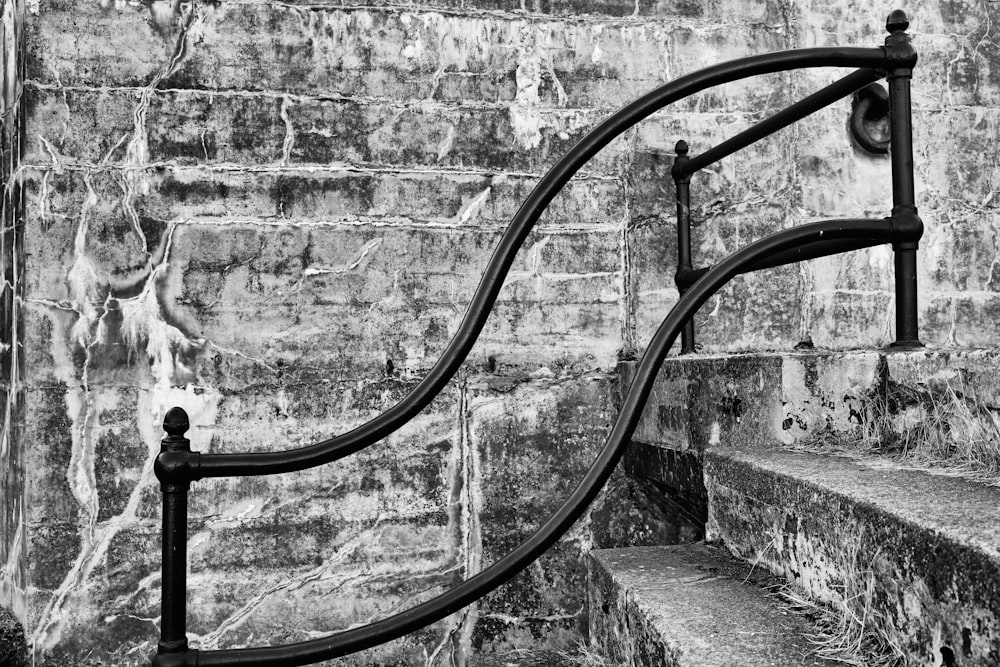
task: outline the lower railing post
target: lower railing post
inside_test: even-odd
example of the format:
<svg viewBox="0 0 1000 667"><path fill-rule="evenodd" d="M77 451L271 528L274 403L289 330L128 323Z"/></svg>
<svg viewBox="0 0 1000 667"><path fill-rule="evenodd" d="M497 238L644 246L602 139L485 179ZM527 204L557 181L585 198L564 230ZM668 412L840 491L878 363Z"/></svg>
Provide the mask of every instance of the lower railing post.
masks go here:
<svg viewBox="0 0 1000 667"><path fill-rule="evenodd" d="M909 24L905 13L897 9L889 15L886 26L890 34L884 42L889 61L887 69L890 115L890 147L893 195L892 215L902 233L905 229L907 238L893 242L895 278L896 319L896 338L891 347L911 348L922 347L918 334L917 275L917 250L922 227L915 204L910 83L915 56L906 31Z"/></svg>
<svg viewBox="0 0 1000 667"><path fill-rule="evenodd" d="M689 149L687 143L683 139L675 144L675 151L676 155L672 171L676 189L677 239L678 264L675 282L681 297L689 287L680 280L681 273L692 269L690 214L690 175L684 172L682 165L690 160L687 155ZM694 322L692 317L686 321L681 333L681 354L695 352L694 333Z"/></svg>
<svg viewBox="0 0 1000 667"><path fill-rule="evenodd" d="M189 482L185 480L163 479L159 465L156 472L160 479L163 499L162 509L161 614L160 637L153 667L181 667L185 665L188 646L186 631L187 509ZM161 456L175 452L190 452L190 441L183 435L189 429L189 418L183 409L175 407L168 411L164 419L163 427L167 434L161 442Z"/></svg>

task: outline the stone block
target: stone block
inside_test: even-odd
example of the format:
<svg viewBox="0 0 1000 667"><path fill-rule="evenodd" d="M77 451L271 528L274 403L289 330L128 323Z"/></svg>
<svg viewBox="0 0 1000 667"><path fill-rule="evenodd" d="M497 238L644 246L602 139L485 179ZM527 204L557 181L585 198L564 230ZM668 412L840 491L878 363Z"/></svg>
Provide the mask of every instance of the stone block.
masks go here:
<svg viewBox="0 0 1000 667"><path fill-rule="evenodd" d="M942 661L971 666L994 665L1000 652L998 590L997 528L994 509L999 499L997 489L955 478L812 454L762 450L746 453L733 450L714 450L706 455L706 477L710 511L707 533L709 539L721 539L736 555L789 580L807 595L847 614L865 612L865 631L898 651L895 655L917 665L939 665Z"/></svg>
<svg viewBox="0 0 1000 667"><path fill-rule="evenodd" d="M789 614L760 588L766 581L718 547L695 544L672 547L648 547L592 551L589 561L590 640L606 659L631 667L722 667L732 665L772 665L776 667L832 667L836 662L816 657L807 638L812 629L803 619Z"/></svg>
<svg viewBox="0 0 1000 667"><path fill-rule="evenodd" d="M587 376L568 381L538 380L515 384L498 384L485 377L480 381L471 381L468 405L470 445L478 458L476 486L470 489L480 506L478 544L483 567L508 553L554 512L581 479L603 443L612 421L612 388L605 377ZM541 560L480 601L473 642L483 654L534 643L565 647L570 645L584 620L585 575L584 556L593 539L589 512ZM515 630L526 623L531 635Z"/></svg>
<svg viewBox="0 0 1000 667"><path fill-rule="evenodd" d="M189 529L190 588L189 613L191 636L204 648L301 640L380 615L387 615L453 586L462 571L456 564L462 505L452 478L463 474L454 438L459 429L454 392L449 392L396 436L341 463L274 478L205 480L192 484ZM248 451L291 447L345 430L376 413L409 389L406 383L384 382L366 386L339 386L325 398L311 386L260 389L227 396L190 389L93 390L93 411L84 417L53 408L68 423L49 427L50 437L70 437L69 427L82 422L87 428L62 459L43 463L53 479L74 482L60 497L65 516L78 518L61 523L40 513L43 506L56 507L58 484L51 481L44 487L48 504L36 503L28 561L47 570L31 577L37 587L32 614L38 648L56 661L83 652L117 665L141 661L154 644L158 586L159 498L151 472L152 454L157 450L160 432L156 419L168 405L182 404L192 416L191 444L198 451ZM438 625L345 664L370 664L364 660L394 660L407 665L441 641ZM72 475L75 466L86 472L86 457L93 457L91 483ZM51 563L38 556L41 543L60 559ZM52 390L57 399L73 404L71 392ZM337 605L316 605L316 600L340 599Z"/></svg>
<svg viewBox="0 0 1000 667"><path fill-rule="evenodd" d="M628 101L668 80L723 59L780 49L788 39L772 21L731 22L724 26L691 26L689 18L663 7L660 16L623 22L598 18L583 23L559 10L540 22L519 11L435 11L429 7L367 7L250 3L192 7L194 16L185 36L185 50L170 68L180 35L174 26L160 26L158 17L146 18L146 8L126 6L109 10L72 3L45 2L41 20L32 28L31 43L47 48L31 61L28 77L46 86L145 86L155 80L166 89L263 90L277 95L348 96L418 100L509 102L580 108L609 106L610 100ZM699 100L698 105L739 104L762 95L759 86L739 84L724 92L718 90ZM77 31L77 40L60 40L57 35ZM706 9L690 7L683 14Z"/></svg>
<svg viewBox="0 0 1000 667"><path fill-rule="evenodd" d="M387 360L408 372L427 367L437 358L452 335L496 238L495 233L428 228L423 230L340 225L293 228L247 225L197 225L178 228L164 289L176 306L175 316L192 338L205 338L221 353L231 350L259 361L264 369L277 363L337 369L341 377L364 377L385 367ZM548 234L528 240L474 358L494 357L501 364L534 366L540 358L551 364L588 367L613 364L621 336L614 305L621 298L617 234L594 232ZM531 344L513 347L508 343L512 334ZM364 319L350 316L360 307L367 309Z"/></svg>

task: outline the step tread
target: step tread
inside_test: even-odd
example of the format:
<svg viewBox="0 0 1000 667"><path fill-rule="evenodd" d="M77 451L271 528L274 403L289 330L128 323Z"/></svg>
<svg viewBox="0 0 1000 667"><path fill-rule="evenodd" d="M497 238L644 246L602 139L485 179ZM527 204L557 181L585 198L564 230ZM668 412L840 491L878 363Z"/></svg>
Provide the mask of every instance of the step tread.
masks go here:
<svg viewBox="0 0 1000 667"><path fill-rule="evenodd" d="M708 497L707 537L723 541L733 554L790 581L803 597L844 611L845 617L866 618L865 633L886 651L915 665L950 664L947 656L960 656L961 667L995 667L1000 653L1000 489L960 477L902 468L890 461L868 461L816 453L761 449L708 448L704 454L704 476Z"/></svg>
<svg viewBox="0 0 1000 667"><path fill-rule="evenodd" d="M724 549L703 544L599 550L591 551L591 557L611 582L610 586L626 596L633 613L640 614L656 636L650 639L664 645L665 660L654 664L685 667L771 666L776 667L828 667L836 663L812 655L812 648L806 637L810 627L804 619L782 608L776 600L755 584L746 582L751 569L730 556Z"/></svg>
<svg viewBox="0 0 1000 667"><path fill-rule="evenodd" d="M1000 558L1000 489L957 476L901 467L886 459L861 459L815 453L773 449L744 450L727 448L712 448L705 451L705 463L733 461L769 474L804 483L841 496L848 500L893 515L898 519L939 534L969 547L975 548L994 558Z"/></svg>

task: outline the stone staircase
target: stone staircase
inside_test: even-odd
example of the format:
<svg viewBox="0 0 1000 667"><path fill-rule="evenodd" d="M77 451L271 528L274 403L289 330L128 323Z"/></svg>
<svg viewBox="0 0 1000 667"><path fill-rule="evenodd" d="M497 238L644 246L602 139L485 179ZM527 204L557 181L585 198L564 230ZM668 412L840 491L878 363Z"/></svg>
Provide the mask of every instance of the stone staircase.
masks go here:
<svg viewBox="0 0 1000 667"><path fill-rule="evenodd" d="M590 560L591 640L614 664L684 666L829 664L822 657L853 658L858 665L993 666L1000 664L1000 487L989 483L997 479L1000 355L993 351L825 352L806 350L785 354L677 357L666 363L625 462L628 475L654 483L666 497L705 520L705 544L595 551Z"/></svg>

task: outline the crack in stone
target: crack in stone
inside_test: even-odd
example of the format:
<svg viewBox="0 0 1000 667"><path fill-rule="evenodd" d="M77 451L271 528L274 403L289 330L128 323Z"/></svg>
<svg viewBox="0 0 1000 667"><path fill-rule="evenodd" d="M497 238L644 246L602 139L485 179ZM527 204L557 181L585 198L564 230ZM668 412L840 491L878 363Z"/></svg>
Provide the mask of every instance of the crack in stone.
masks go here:
<svg viewBox="0 0 1000 667"><path fill-rule="evenodd" d="M270 586L256 595L227 617L212 631L205 635L197 635L189 632L190 638L200 650L211 650L217 648L226 634L240 626L249 619L253 612L276 594L284 592L293 592L313 583L336 581L333 591L339 590L354 581L364 578L364 573L349 577L330 572L333 566L345 560L370 544L383 518L379 516L371 527L361 532L347 543L337 550L336 554L320 565L306 572L290 577Z"/></svg>
<svg viewBox="0 0 1000 667"><path fill-rule="evenodd" d="M352 263L345 267L326 267L320 266L312 267L308 267L303 270L303 276L308 277L316 275L335 274L349 273L360 266L372 250L377 247L384 241L382 237L370 240L362 247L358 256Z"/></svg>
<svg viewBox="0 0 1000 667"><path fill-rule="evenodd" d="M250 361L267 369L272 372L277 372L278 369L264 360L230 348L223 347L212 341L208 341L208 346L222 353L241 358Z"/></svg>

